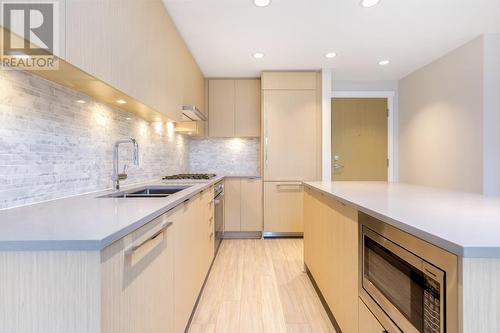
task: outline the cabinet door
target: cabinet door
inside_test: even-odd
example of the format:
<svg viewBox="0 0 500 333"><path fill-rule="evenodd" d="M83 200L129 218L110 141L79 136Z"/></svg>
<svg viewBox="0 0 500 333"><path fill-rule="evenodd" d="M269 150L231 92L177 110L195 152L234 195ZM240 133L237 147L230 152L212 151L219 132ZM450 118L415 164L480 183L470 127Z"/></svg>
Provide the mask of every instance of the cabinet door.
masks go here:
<svg viewBox="0 0 500 333"><path fill-rule="evenodd" d="M319 109L317 103L317 93L313 90L269 90L263 92L264 122L265 129L264 134L264 181L282 181L315 180L320 178L321 168L321 126Z"/></svg>
<svg viewBox="0 0 500 333"><path fill-rule="evenodd" d="M353 333L358 332L358 287L359 275L358 246L359 242L358 233L357 211L351 207L343 204L335 200L325 197L327 209L324 216L325 219L327 238L326 242L327 246L326 250L327 252L325 265L330 265L331 269L328 283L325 280L325 287L330 290L325 297L337 321L343 332L348 333Z"/></svg>
<svg viewBox="0 0 500 333"><path fill-rule="evenodd" d="M233 137L235 133L235 84L235 80L209 80L209 137Z"/></svg>
<svg viewBox="0 0 500 333"><path fill-rule="evenodd" d="M178 214L175 222L177 225L175 237L175 264L174 283L175 289L174 293L175 297L175 332L178 333L184 332L190 317L197 298L200 292L206 272L206 268L204 264L205 250L202 239L206 239L206 228L201 228L201 202L199 194L176 208Z"/></svg>
<svg viewBox="0 0 500 333"><path fill-rule="evenodd" d="M241 231L262 231L263 223L263 209L262 181L259 179L241 179Z"/></svg>
<svg viewBox="0 0 500 333"><path fill-rule="evenodd" d="M330 236L327 230L327 226L325 219L325 215L326 207L324 203L321 199L321 194L306 188L304 192L304 261L314 278L318 286L324 287L331 278L331 265L327 264L328 247L330 246ZM326 298L327 291L323 288L321 288L324 297Z"/></svg>
<svg viewBox="0 0 500 333"><path fill-rule="evenodd" d="M111 0L107 1L97 0L66 1L66 60L72 64L148 106L176 121L181 121L181 106L184 100L183 93L184 87L195 83L194 88L197 92L201 74L193 58L165 9L161 1ZM195 100L188 95L187 100Z"/></svg>
<svg viewBox="0 0 500 333"><path fill-rule="evenodd" d="M261 129L260 127L261 119L261 91L260 80L256 79L250 80L235 80L235 137L259 137Z"/></svg>
<svg viewBox="0 0 500 333"><path fill-rule="evenodd" d="M303 233L303 189L301 183L287 182L264 182L264 232L270 232L293 233Z"/></svg>
<svg viewBox="0 0 500 333"><path fill-rule="evenodd" d="M238 177L234 179L225 179L225 186L224 190L225 194L225 204L224 209L225 213L224 220L224 231L233 232L237 232L241 231L241 181Z"/></svg>
<svg viewBox="0 0 500 333"><path fill-rule="evenodd" d="M173 224L166 229L162 229L162 223L173 222L173 216L164 215L104 249L101 253L101 276L102 280L101 295L102 317L101 327L103 333L172 332L174 327L174 300L172 296L174 292L174 242L176 223ZM131 251L133 246L138 246L135 250Z"/></svg>
<svg viewBox="0 0 500 333"><path fill-rule="evenodd" d="M210 187L203 192L201 198L201 210L203 214L201 218L201 228L205 230L204 234L205 238L201 240L205 246L204 255L205 253L205 259L204 263L206 272L210 268L214 255L215 224L214 217L214 188Z"/></svg>
<svg viewBox="0 0 500 333"><path fill-rule="evenodd" d="M385 329L378 321L363 302L360 298L358 301L359 307L359 333L383 333L387 332Z"/></svg>
<svg viewBox="0 0 500 333"><path fill-rule="evenodd" d="M358 333L358 284L359 278L358 247L359 241L358 234L357 211L351 207L344 205L313 190L306 190L304 213L304 254L305 262L312 274L324 297L330 309L334 315L342 331L348 333Z"/></svg>
<svg viewBox="0 0 500 333"><path fill-rule="evenodd" d="M267 90L316 90L318 83L318 73L314 72L263 72L262 75L262 89Z"/></svg>

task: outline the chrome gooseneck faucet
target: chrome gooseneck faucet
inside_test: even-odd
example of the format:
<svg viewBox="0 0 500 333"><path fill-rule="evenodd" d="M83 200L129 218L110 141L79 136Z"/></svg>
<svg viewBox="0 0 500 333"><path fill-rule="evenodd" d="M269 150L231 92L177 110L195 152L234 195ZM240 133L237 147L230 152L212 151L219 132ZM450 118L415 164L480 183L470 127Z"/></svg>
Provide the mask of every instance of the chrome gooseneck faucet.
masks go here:
<svg viewBox="0 0 500 333"><path fill-rule="evenodd" d="M118 191L120 188L120 183L119 185L120 180L124 180L128 177L126 173L128 166L129 165L125 164L123 170L120 174L118 170L119 168L119 145L127 143L133 143L133 159L134 165L139 166L139 147L137 141L133 138L128 139L124 139L116 141L113 147L113 175L112 173L113 189Z"/></svg>

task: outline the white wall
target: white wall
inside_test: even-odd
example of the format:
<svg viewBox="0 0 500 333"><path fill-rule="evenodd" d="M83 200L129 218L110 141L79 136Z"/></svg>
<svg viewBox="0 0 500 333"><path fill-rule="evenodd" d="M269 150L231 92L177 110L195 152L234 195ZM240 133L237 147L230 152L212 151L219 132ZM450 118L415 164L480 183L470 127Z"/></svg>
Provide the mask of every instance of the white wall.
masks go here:
<svg viewBox="0 0 500 333"><path fill-rule="evenodd" d="M500 34L494 35L484 35L484 97L483 102L484 106L483 117L483 164L483 190L486 195L500 195Z"/></svg>
<svg viewBox="0 0 500 333"><path fill-rule="evenodd" d="M472 192L483 192L483 66L484 39L479 37L402 79L399 84L399 178L401 182Z"/></svg>

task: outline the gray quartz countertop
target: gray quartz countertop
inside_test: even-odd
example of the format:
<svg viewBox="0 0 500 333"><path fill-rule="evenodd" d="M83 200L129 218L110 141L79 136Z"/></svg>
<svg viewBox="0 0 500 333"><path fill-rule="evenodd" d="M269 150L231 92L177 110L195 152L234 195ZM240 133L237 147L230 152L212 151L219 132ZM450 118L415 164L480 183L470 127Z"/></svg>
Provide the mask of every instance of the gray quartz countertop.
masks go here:
<svg viewBox="0 0 500 333"><path fill-rule="evenodd" d="M100 250L175 207L181 203L223 179L223 177L219 177L206 181L184 182L193 186L185 190L164 198L97 198L100 196L112 193L112 191L99 192L50 201L22 207L0 210L0 251L21 251L52 250L85 251ZM165 181L141 184L127 187L123 189L151 185L180 184L178 182Z"/></svg>
<svg viewBox="0 0 500 333"><path fill-rule="evenodd" d="M395 227L455 254L462 257L485 258L500 258L500 198L468 193L449 191L426 187L403 184L380 182L304 182L305 186L321 192Z"/></svg>

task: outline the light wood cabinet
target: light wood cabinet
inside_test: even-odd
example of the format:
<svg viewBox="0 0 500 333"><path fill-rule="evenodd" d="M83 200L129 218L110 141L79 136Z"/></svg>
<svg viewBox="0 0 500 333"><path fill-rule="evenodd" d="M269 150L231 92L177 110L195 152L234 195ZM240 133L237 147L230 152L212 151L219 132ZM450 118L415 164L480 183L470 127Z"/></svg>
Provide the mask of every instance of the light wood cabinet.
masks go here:
<svg viewBox="0 0 500 333"><path fill-rule="evenodd" d="M177 226L174 246L175 252L174 281L175 291L174 290L175 308L175 332L179 333L184 332L203 284L214 255L213 232L213 225L211 225L210 216L213 215L213 206L210 201L214 193L209 191L204 194L196 196L185 202L178 207L173 218Z"/></svg>
<svg viewBox="0 0 500 333"><path fill-rule="evenodd" d="M321 177L321 140L320 136L321 130L321 122L319 110L317 106L317 93L313 90L265 90L263 94L264 120L265 125L264 144L264 181L287 181L316 180Z"/></svg>
<svg viewBox="0 0 500 333"><path fill-rule="evenodd" d="M359 279L358 246L359 242L358 233L357 211L352 208L312 190L306 188L304 198L304 253L305 263L313 276L342 331L348 333L358 332L358 283Z"/></svg>
<svg viewBox="0 0 500 333"><path fill-rule="evenodd" d="M234 137L235 104L235 87L234 80L209 80L209 137Z"/></svg>
<svg viewBox="0 0 500 333"><path fill-rule="evenodd" d="M165 228L166 223L174 222L175 216L168 214L144 226L121 240L114 243L101 252L101 303L102 313L101 332L107 333L122 332L126 333L143 332L172 332L174 325L174 300L172 296L174 292L174 242L176 225L172 224Z"/></svg>
<svg viewBox="0 0 500 333"><path fill-rule="evenodd" d="M34 332L63 333L93 333L184 332L214 256L213 229L213 186L101 250L89 251L0 251L1 280L0 289L1 296L0 311L1 332Z"/></svg>
<svg viewBox="0 0 500 333"><path fill-rule="evenodd" d="M321 112L318 74L314 72L265 72L262 76L262 108L263 126L262 130L263 146L264 200L264 232L299 234L303 232L302 211L302 192L301 187L292 183L307 180L317 180L321 178Z"/></svg>
<svg viewBox="0 0 500 333"><path fill-rule="evenodd" d="M197 105L199 109L203 109L204 78L196 63L160 0L137 1L133 0L113 0L109 1L93 0L79 1L66 1L66 51L65 60L95 77L175 121L181 121L181 105L186 104Z"/></svg>
<svg viewBox="0 0 500 333"><path fill-rule="evenodd" d="M318 74L315 72L262 72L262 89L265 90L317 90L319 85L318 82Z"/></svg>
<svg viewBox="0 0 500 333"><path fill-rule="evenodd" d="M303 188L300 182L264 182L264 232L291 233L303 233Z"/></svg>
<svg viewBox="0 0 500 333"><path fill-rule="evenodd" d="M224 231L231 232L236 232L241 231L241 182L239 178L235 178L231 179L226 179L224 182L224 199L225 197L224 206Z"/></svg>
<svg viewBox="0 0 500 333"><path fill-rule="evenodd" d="M262 232L263 210L262 204L263 200L262 189L262 179L241 178L225 179L225 232Z"/></svg>
<svg viewBox="0 0 500 333"><path fill-rule="evenodd" d="M263 196L262 183L261 179L241 179L241 231L246 231L251 232L258 231L262 231L263 225Z"/></svg>
<svg viewBox="0 0 500 333"><path fill-rule="evenodd" d="M261 99L260 94L260 79L241 79L236 80L226 79L210 79L208 83L209 125L209 137L256 137L260 136Z"/></svg>
<svg viewBox="0 0 500 333"><path fill-rule="evenodd" d="M364 303L361 299L358 300L359 308L359 333L385 333L387 332L383 326L379 322Z"/></svg>
<svg viewBox="0 0 500 333"><path fill-rule="evenodd" d="M260 80L256 79L243 79L239 80L235 80L235 137L259 137L261 129L261 89Z"/></svg>

